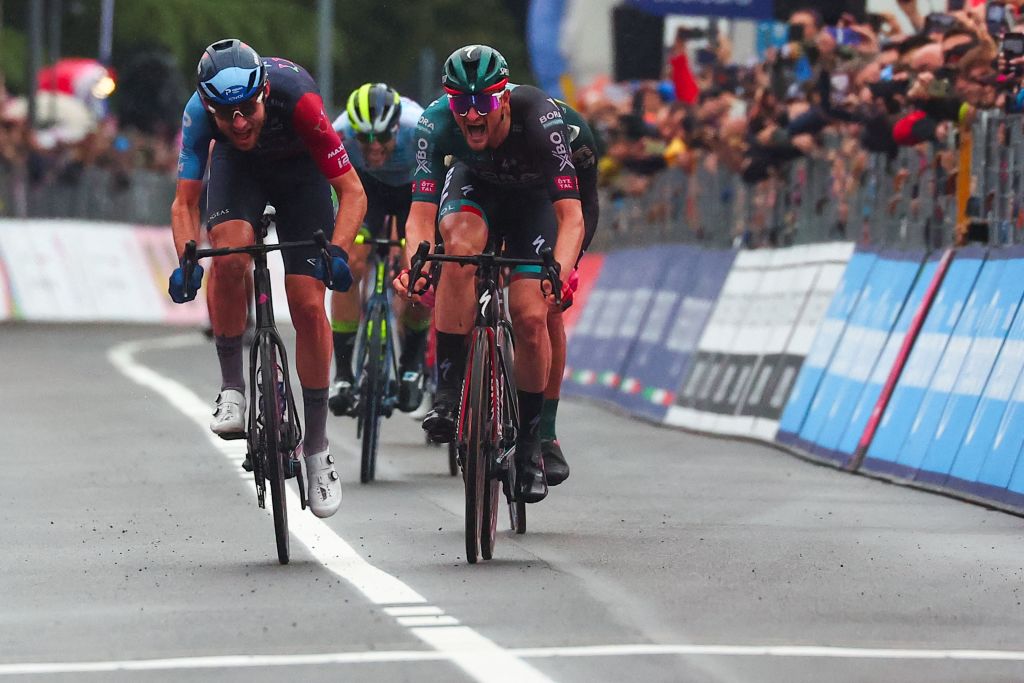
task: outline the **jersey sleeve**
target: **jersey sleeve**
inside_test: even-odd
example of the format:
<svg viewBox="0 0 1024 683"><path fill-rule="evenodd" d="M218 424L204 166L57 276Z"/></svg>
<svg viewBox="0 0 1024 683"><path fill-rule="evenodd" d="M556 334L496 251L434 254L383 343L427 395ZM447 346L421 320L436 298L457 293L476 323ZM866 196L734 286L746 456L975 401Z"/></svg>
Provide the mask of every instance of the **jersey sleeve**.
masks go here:
<svg viewBox="0 0 1024 683"><path fill-rule="evenodd" d="M193 93L183 112L182 119L182 142L177 169L177 178L187 180L202 180L208 159L210 143L213 133L211 125L197 93Z"/></svg>
<svg viewBox="0 0 1024 683"><path fill-rule="evenodd" d="M542 96L541 91L536 91L536 95L529 98L524 123L524 131L544 176L545 186L552 201L580 198L578 180L571 147L571 136L560 107L552 100Z"/></svg>
<svg viewBox="0 0 1024 683"><path fill-rule="evenodd" d="M412 184L412 201L420 201L439 204L445 170L444 158L446 153L443 141L451 118L442 100L437 100L425 110L419 118L415 128L413 143L415 165Z"/></svg>
<svg viewBox="0 0 1024 683"><path fill-rule="evenodd" d="M296 103L292 120L294 129L304 143L321 172L329 179L337 177L349 171L352 167L345 147L326 115L321 97L316 92L305 92Z"/></svg>

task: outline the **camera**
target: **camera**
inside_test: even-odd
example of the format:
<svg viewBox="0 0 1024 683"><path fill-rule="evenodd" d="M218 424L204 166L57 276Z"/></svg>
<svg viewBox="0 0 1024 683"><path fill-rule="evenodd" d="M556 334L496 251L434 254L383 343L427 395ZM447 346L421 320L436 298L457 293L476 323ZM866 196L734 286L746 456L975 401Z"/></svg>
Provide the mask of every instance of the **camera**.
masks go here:
<svg viewBox="0 0 1024 683"><path fill-rule="evenodd" d="M1004 33L1012 29L1014 25L1012 12L1007 9L1006 5L1002 2L996 2L989 0L986 6L985 15L987 29L990 35L997 38L1001 37Z"/></svg>
<svg viewBox="0 0 1024 683"><path fill-rule="evenodd" d="M950 31L956 23L956 18L949 14L941 13L932 13L926 16L924 33L929 34L939 34L944 35Z"/></svg>

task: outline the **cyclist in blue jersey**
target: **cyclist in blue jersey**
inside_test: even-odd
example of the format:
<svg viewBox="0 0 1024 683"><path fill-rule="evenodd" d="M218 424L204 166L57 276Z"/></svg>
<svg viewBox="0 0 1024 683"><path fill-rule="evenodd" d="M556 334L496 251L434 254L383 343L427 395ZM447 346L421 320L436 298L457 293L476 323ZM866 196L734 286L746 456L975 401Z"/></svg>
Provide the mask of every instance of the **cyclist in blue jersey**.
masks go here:
<svg viewBox="0 0 1024 683"><path fill-rule="evenodd" d="M347 289L352 281L346 257L367 206L358 174L352 172L345 147L330 124L314 81L303 68L284 58L262 59L251 47L236 39L225 39L207 47L198 65L197 89L184 109L176 191L171 211L173 238L180 258L189 239L199 241L201 225L206 225L213 248L243 247L254 243L254 227L269 202L275 207L277 232L281 241L309 240L318 228L332 235L326 264L315 247L283 252L286 294L296 334L295 362L302 389L305 430L302 445L310 508L317 517L331 516L338 508L342 494L326 434L331 337L324 302L326 280L336 289ZM210 430L225 439L244 436L246 403L241 339L247 322L246 275L251 269L251 257L239 254L214 259L208 299L222 377ZM192 299L202 282L202 267L196 267L186 288L181 265L170 277L169 294L179 304ZM340 210L334 215L332 187L340 199ZM202 179L208 164L210 177L204 186Z"/></svg>
<svg viewBox="0 0 1024 683"><path fill-rule="evenodd" d="M390 218L395 218L398 237L403 236L411 202L410 186L415 165L415 128L423 110L415 101L401 96L385 83L366 83L352 92L347 101L346 109L332 124L348 147L350 160L361 178L368 202L366 215L360 231L369 237L391 238ZM352 369L352 358L361 312L360 286L370 248L357 246L351 250L349 263L356 285L348 291L333 293L331 310L336 372L329 401L332 412L338 415L349 413L355 408L355 382ZM423 360L431 315L428 307L399 298L395 303L402 334L401 353L399 361L399 409L406 412L415 410L422 400L424 380Z"/></svg>

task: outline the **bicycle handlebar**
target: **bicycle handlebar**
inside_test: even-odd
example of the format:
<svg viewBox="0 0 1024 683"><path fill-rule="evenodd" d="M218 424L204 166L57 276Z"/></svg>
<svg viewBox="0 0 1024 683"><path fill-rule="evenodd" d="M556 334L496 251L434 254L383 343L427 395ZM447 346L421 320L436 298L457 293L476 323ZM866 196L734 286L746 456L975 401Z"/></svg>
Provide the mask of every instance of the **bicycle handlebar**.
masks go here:
<svg viewBox="0 0 1024 683"><path fill-rule="evenodd" d="M410 263L409 290L412 294L422 295L431 284L429 280L422 290L415 290L415 283L423 276L422 271L427 262L446 262L464 265L487 266L540 266L545 270L542 280L547 280L551 283L556 305L562 304L561 290L562 286L558 267L550 247L546 247L539 252L541 259L523 259L502 257L491 253L483 253L471 256L459 256L430 253L430 243L422 240Z"/></svg>
<svg viewBox="0 0 1024 683"><path fill-rule="evenodd" d="M313 233L313 240L269 244L262 243L239 247L198 249L195 240L186 241L182 262L185 291L188 296L194 293L190 290L191 276L195 266L200 258L214 257L234 254L263 255L275 251L282 251L290 249L314 247L319 247L321 258L328 264L330 257L327 251L328 241L322 230L318 230ZM330 279L330 267L325 269Z"/></svg>

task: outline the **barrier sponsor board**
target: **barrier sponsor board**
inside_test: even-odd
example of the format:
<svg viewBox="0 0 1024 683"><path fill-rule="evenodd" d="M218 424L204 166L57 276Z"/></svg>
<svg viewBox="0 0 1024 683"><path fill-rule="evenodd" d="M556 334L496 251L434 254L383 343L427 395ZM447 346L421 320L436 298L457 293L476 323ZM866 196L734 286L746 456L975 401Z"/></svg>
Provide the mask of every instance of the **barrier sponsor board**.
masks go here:
<svg viewBox="0 0 1024 683"><path fill-rule="evenodd" d="M664 271L666 258L663 246L620 251L606 256L597 282L586 307L575 324L572 336L568 343L568 357L573 360L567 364L562 390L564 394L615 401L622 378L622 372Z"/></svg>
<svg viewBox="0 0 1024 683"><path fill-rule="evenodd" d="M924 252L879 251L848 321L809 408L798 437L801 447L816 455L845 464L853 453L856 440L850 450L843 452L839 444L851 424L852 417L873 371L898 321L921 267Z"/></svg>
<svg viewBox="0 0 1024 683"><path fill-rule="evenodd" d="M674 402L676 388L689 367L697 344L735 255L732 251L708 250L690 246L663 247L665 260L664 276L653 295L652 301L622 372L623 378L614 401L631 412L659 421L663 419L670 405Z"/></svg>
<svg viewBox="0 0 1024 683"><path fill-rule="evenodd" d="M777 420L788 397L796 375L809 347L810 333L819 324L824 307L820 302L830 299L852 250L852 244L838 243L765 251L742 252L737 256L698 347L698 351L689 373L684 379L675 405L667 412L666 421L670 424L718 433L773 438L777 429Z"/></svg>
<svg viewBox="0 0 1024 683"><path fill-rule="evenodd" d="M879 424L862 467L868 471L912 478L919 464L919 456L902 455L902 449L918 418L925 419L933 402L939 400L936 394L929 396L929 388L967 302L985 258L985 249L978 247L969 247L961 250L952 261L908 358Z"/></svg>

